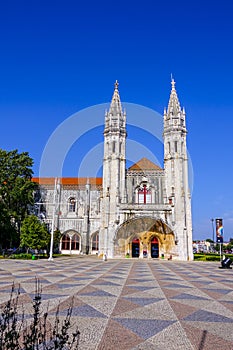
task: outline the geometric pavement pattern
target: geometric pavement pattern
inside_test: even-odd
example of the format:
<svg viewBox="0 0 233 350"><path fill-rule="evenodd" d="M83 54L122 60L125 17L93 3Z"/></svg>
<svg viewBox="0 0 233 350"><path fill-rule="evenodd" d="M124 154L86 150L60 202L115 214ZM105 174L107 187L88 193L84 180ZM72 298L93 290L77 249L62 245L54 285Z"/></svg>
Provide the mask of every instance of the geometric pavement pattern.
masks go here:
<svg viewBox="0 0 233 350"><path fill-rule="evenodd" d="M52 261L42 260L26 261L18 260L0 260L0 307L8 300L13 281L16 286L20 285L20 291L19 304L22 303L26 319L30 320L32 316L32 302L35 290L35 278L38 278L42 286L42 309L47 311L51 320L55 317L59 304L59 317L65 317L68 307L72 304L72 323L79 326L80 334L79 350L147 350L151 349L162 350L233 350L233 274L231 269L219 269L220 263L212 262L181 262L161 260L138 259L116 259L103 261L95 257L65 257L57 258Z"/></svg>

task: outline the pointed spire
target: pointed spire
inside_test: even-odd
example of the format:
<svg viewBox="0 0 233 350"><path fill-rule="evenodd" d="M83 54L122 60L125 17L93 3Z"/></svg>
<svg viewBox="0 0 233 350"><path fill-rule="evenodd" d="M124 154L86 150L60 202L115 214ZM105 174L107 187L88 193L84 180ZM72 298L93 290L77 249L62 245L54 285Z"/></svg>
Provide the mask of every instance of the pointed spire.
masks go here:
<svg viewBox="0 0 233 350"><path fill-rule="evenodd" d="M109 113L113 115L122 114L122 108L120 98L120 97L118 88L119 84L117 80L116 81L114 85L115 86L113 95L110 106Z"/></svg>
<svg viewBox="0 0 233 350"><path fill-rule="evenodd" d="M105 127L104 134L106 135L109 131L116 132L122 132L120 133L126 134L126 114L127 113L123 112L118 88L119 84L117 80L116 80L113 94L109 110L105 115Z"/></svg>
<svg viewBox="0 0 233 350"><path fill-rule="evenodd" d="M175 82L172 76L171 77L171 82L172 88L171 90L170 97L168 105L167 113L168 115L172 115L177 116L181 111L181 109L177 94L175 87Z"/></svg>
<svg viewBox="0 0 233 350"><path fill-rule="evenodd" d="M174 81L172 74L171 76L171 89L169 101L167 111L165 108L164 111L164 130L166 130L170 128L176 128L174 129L180 128L181 131L181 128L183 132L187 131L186 129L185 112L185 108L181 109L180 103L177 94L175 86L175 79Z"/></svg>

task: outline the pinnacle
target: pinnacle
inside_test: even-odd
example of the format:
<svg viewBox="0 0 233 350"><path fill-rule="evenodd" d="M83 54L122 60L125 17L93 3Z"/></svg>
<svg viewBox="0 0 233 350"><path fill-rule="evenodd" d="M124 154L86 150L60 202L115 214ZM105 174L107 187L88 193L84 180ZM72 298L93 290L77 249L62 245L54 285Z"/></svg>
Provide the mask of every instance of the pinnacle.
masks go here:
<svg viewBox="0 0 233 350"><path fill-rule="evenodd" d="M180 104L179 101L175 87L175 81L172 77L171 83L172 87L170 95L170 99L169 100L167 113L168 115L173 114L171 115L176 115L181 112Z"/></svg>
<svg viewBox="0 0 233 350"><path fill-rule="evenodd" d="M109 113L111 113L113 115L122 114L122 108L120 98L120 97L118 88L119 84L117 80L116 81L114 85L115 86L113 95L110 106Z"/></svg>

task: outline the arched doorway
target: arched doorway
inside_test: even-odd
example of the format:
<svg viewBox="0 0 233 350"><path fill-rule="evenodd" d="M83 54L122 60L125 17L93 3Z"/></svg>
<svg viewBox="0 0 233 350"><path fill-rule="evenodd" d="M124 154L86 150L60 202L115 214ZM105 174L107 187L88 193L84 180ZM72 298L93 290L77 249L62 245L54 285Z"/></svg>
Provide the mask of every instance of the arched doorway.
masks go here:
<svg viewBox="0 0 233 350"><path fill-rule="evenodd" d="M162 219L158 219L149 217L135 217L124 222L120 225L115 234L114 241L114 256L119 257L124 257L129 254L132 257L137 257L141 258L145 257L152 258L158 258L164 254L168 256L173 252L173 254L178 254L178 250L176 246L174 233L171 229Z"/></svg>
<svg viewBox="0 0 233 350"><path fill-rule="evenodd" d="M159 256L159 243L157 238L155 237L154 236L151 240L151 258L158 258Z"/></svg>
<svg viewBox="0 0 233 350"><path fill-rule="evenodd" d="M138 238L134 238L132 241L132 257L134 258L138 258L140 254L140 242Z"/></svg>

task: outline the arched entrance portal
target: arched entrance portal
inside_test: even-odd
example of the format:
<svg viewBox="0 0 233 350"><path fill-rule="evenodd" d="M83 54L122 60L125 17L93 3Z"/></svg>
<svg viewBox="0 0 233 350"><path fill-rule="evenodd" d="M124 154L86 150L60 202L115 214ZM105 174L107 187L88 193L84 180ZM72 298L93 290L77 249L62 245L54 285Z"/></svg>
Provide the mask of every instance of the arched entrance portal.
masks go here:
<svg viewBox="0 0 233 350"><path fill-rule="evenodd" d="M155 237L153 237L151 241L151 258L158 258L159 256L159 243L157 238Z"/></svg>
<svg viewBox="0 0 233 350"><path fill-rule="evenodd" d="M156 258L173 256L177 255L177 247L175 241L174 233L168 225L163 220L149 217L136 217L128 220L121 224L117 230L114 239L114 256L118 257L147 258Z"/></svg>
<svg viewBox="0 0 233 350"><path fill-rule="evenodd" d="M134 258L138 258L140 254L140 242L138 238L134 238L132 241L132 257Z"/></svg>

